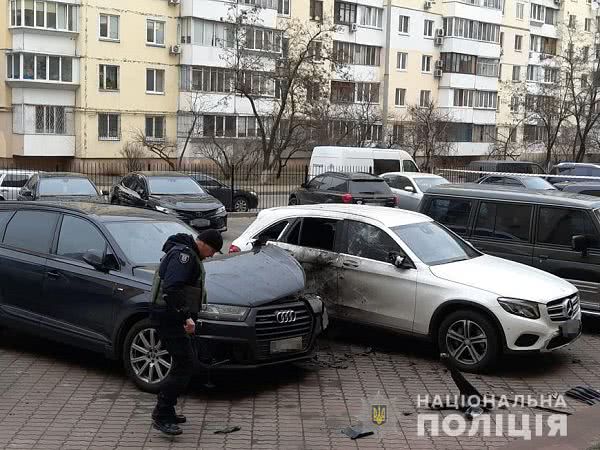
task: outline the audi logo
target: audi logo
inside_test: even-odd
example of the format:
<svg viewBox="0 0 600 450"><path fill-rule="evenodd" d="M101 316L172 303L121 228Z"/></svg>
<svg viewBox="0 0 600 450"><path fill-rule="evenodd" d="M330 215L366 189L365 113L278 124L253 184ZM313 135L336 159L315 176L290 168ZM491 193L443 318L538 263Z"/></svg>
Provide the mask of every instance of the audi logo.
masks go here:
<svg viewBox="0 0 600 450"><path fill-rule="evenodd" d="M276 321L281 324L288 323L292 323L296 321L296 312L293 310L286 310L282 311L277 311L276 314Z"/></svg>

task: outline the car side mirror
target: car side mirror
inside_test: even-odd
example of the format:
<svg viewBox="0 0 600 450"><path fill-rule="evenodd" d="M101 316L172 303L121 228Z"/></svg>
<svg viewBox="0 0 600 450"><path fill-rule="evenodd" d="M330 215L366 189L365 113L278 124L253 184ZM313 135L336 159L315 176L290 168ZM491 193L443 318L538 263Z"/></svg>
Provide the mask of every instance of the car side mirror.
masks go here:
<svg viewBox="0 0 600 450"><path fill-rule="evenodd" d="M415 189L411 186L405 186L404 189L406 192L413 193L415 192Z"/></svg>
<svg viewBox="0 0 600 450"><path fill-rule="evenodd" d="M579 252L580 252L585 256L589 247L589 245L588 238L584 235L574 235L576 236L572 236L571 245L573 250Z"/></svg>
<svg viewBox="0 0 600 450"><path fill-rule="evenodd" d="M83 260L88 264L93 267L97 270L103 272L108 272L108 268L103 257L95 253L90 252L86 252L83 256Z"/></svg>
<svg viewBox="0 0 600 450"><path fill-rule="evenodd" d="M394 252L390 252L388 258L389 262L393 264L396 268L401 269L410 269L415 267L410 263L410 261L407 257L399 255L398 254Z"/></svg>
<svg viewBox="0 0 600 450"><path fill-rule="evenodd" d="M32 191L28 189L22 188L20 193L21 193L22 196L31 198L33 195Z"/></svg>

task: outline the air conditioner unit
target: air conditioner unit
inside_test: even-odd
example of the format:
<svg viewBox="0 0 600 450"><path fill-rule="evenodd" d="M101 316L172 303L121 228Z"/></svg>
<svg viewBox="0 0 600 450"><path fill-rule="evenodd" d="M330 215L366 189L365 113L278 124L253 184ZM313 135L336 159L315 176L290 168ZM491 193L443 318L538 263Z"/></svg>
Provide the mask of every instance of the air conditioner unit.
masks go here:
<svg viewBox="0 0 600 450"><path fill-rule="evenodd" d="M440 28L435 30L435 36L438 37L443 37L444 35L444 30Z"/></svg>
<svg viewBox="0 0 600 450"><path fill-rule="evenodd" d="M351 25L350 23L349 30L351 32L356 32L358 28L358 27L357 23L352 23Z"/></svg>
<svg viewBox="0 0 600 450"><path fill-rule="evenodd" d="M441 37L435 37L434 42L435 45L439 45L438 46L443 44L443 38Z"/></svg>
<svg viewBox="0 0 600 450"><path fill-rule="evenodd" d="M431 9L432 5L432 2L430 1L425 1L424 5L424 9L429 10L427 9Z"/></svg>
<svg viewBox="0 0 600 450"><path fill-rule="evenodd" d="M444 62L441 60L437 60L435 63L435 68L438 69L442 69L444 65Z"/></svg>
<svg viewBox="0 0 600 450"><path fill-rule="evenodd" d="M181 0L168 0L169 4L172 5L176 5L180 4Z"/></svg>
<svg viewBox="0 0 600 450"><path fill-rule="evenodd" d="M434 77L439 78L441 78L443 74L443 71L440 69L436 69L434 72Z"/></svg>
<svg viewBox="0 0 600 450"><path fill-rule="evenodd" d="M181 49L180 45L171 45L169 49L170 54L176 55L181 53Z"/></svg>
<svg viewBox="0 0 600 450"><path fill-rule="evenodd" d="M560 6L561 2L561 0L554 0L554 4L558 6Z"/></svg>

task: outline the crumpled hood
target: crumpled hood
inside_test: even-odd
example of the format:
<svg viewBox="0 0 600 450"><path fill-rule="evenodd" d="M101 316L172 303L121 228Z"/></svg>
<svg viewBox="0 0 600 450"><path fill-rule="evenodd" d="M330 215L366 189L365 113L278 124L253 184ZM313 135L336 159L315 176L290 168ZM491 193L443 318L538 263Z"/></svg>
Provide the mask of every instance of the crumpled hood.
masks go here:
<svg viewBox="0 0 600 450"><path fill-rule="evenodd" d="M565 297L574 293L578 290L570 283L549 273L522 264L488 255L482 256L468 260L434 266L430 267L431 273L440 278L490 292L502 297L508 297L533 301L545 304L550 301Z"/></svg>
<svg viewBox="0 0 600 450"><path fill-rule="evenodd" d="M274 246L267 246L248 252L234 254L205 262L208 303L214 303L241 306L258 306L269 303L275 300L294 295L299 293L304 289L305 283L303 270L293 257L286 252ZM157 266L151 267L142 267L134 269L134 275L150 284Z"/></svg>
<svg viewBox="0 0 600 450"><path fill-rule="evenodd" d="M149 200L152 200L161 206L172 209L188 211L196 211L200 210L205 211L216 209L223 205L213 197L209 195L151 195Z"/></svg>

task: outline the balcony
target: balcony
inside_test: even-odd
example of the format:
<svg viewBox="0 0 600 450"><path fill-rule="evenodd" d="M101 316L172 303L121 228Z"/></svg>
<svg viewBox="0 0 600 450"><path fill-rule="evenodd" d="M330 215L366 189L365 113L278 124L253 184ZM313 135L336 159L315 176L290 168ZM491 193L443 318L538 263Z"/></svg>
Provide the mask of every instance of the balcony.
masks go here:
<svg viewBox="0 0 600 450"><path fill-rule="evenodd" d="M182 0L180 17L198 17L207 20L218 22L227 22L232 21L244 11L250 11L255 6L252 4L258 4L260 8L257 15L258 21L255 25L264 27L275 28L277 23L277 2L272 0L267 0L245 1L241 0L237 3L220 0Z"/></svg>
<svg viewBox="0 0 600 450"><path fill-rule="evenodd" d="M79 59L68 56L54 55L45 55L30 53L9 53L7 56L7 84L12 87L16 87L25 88L30 87L35 88L76 90L79 84Z"/></svg>

